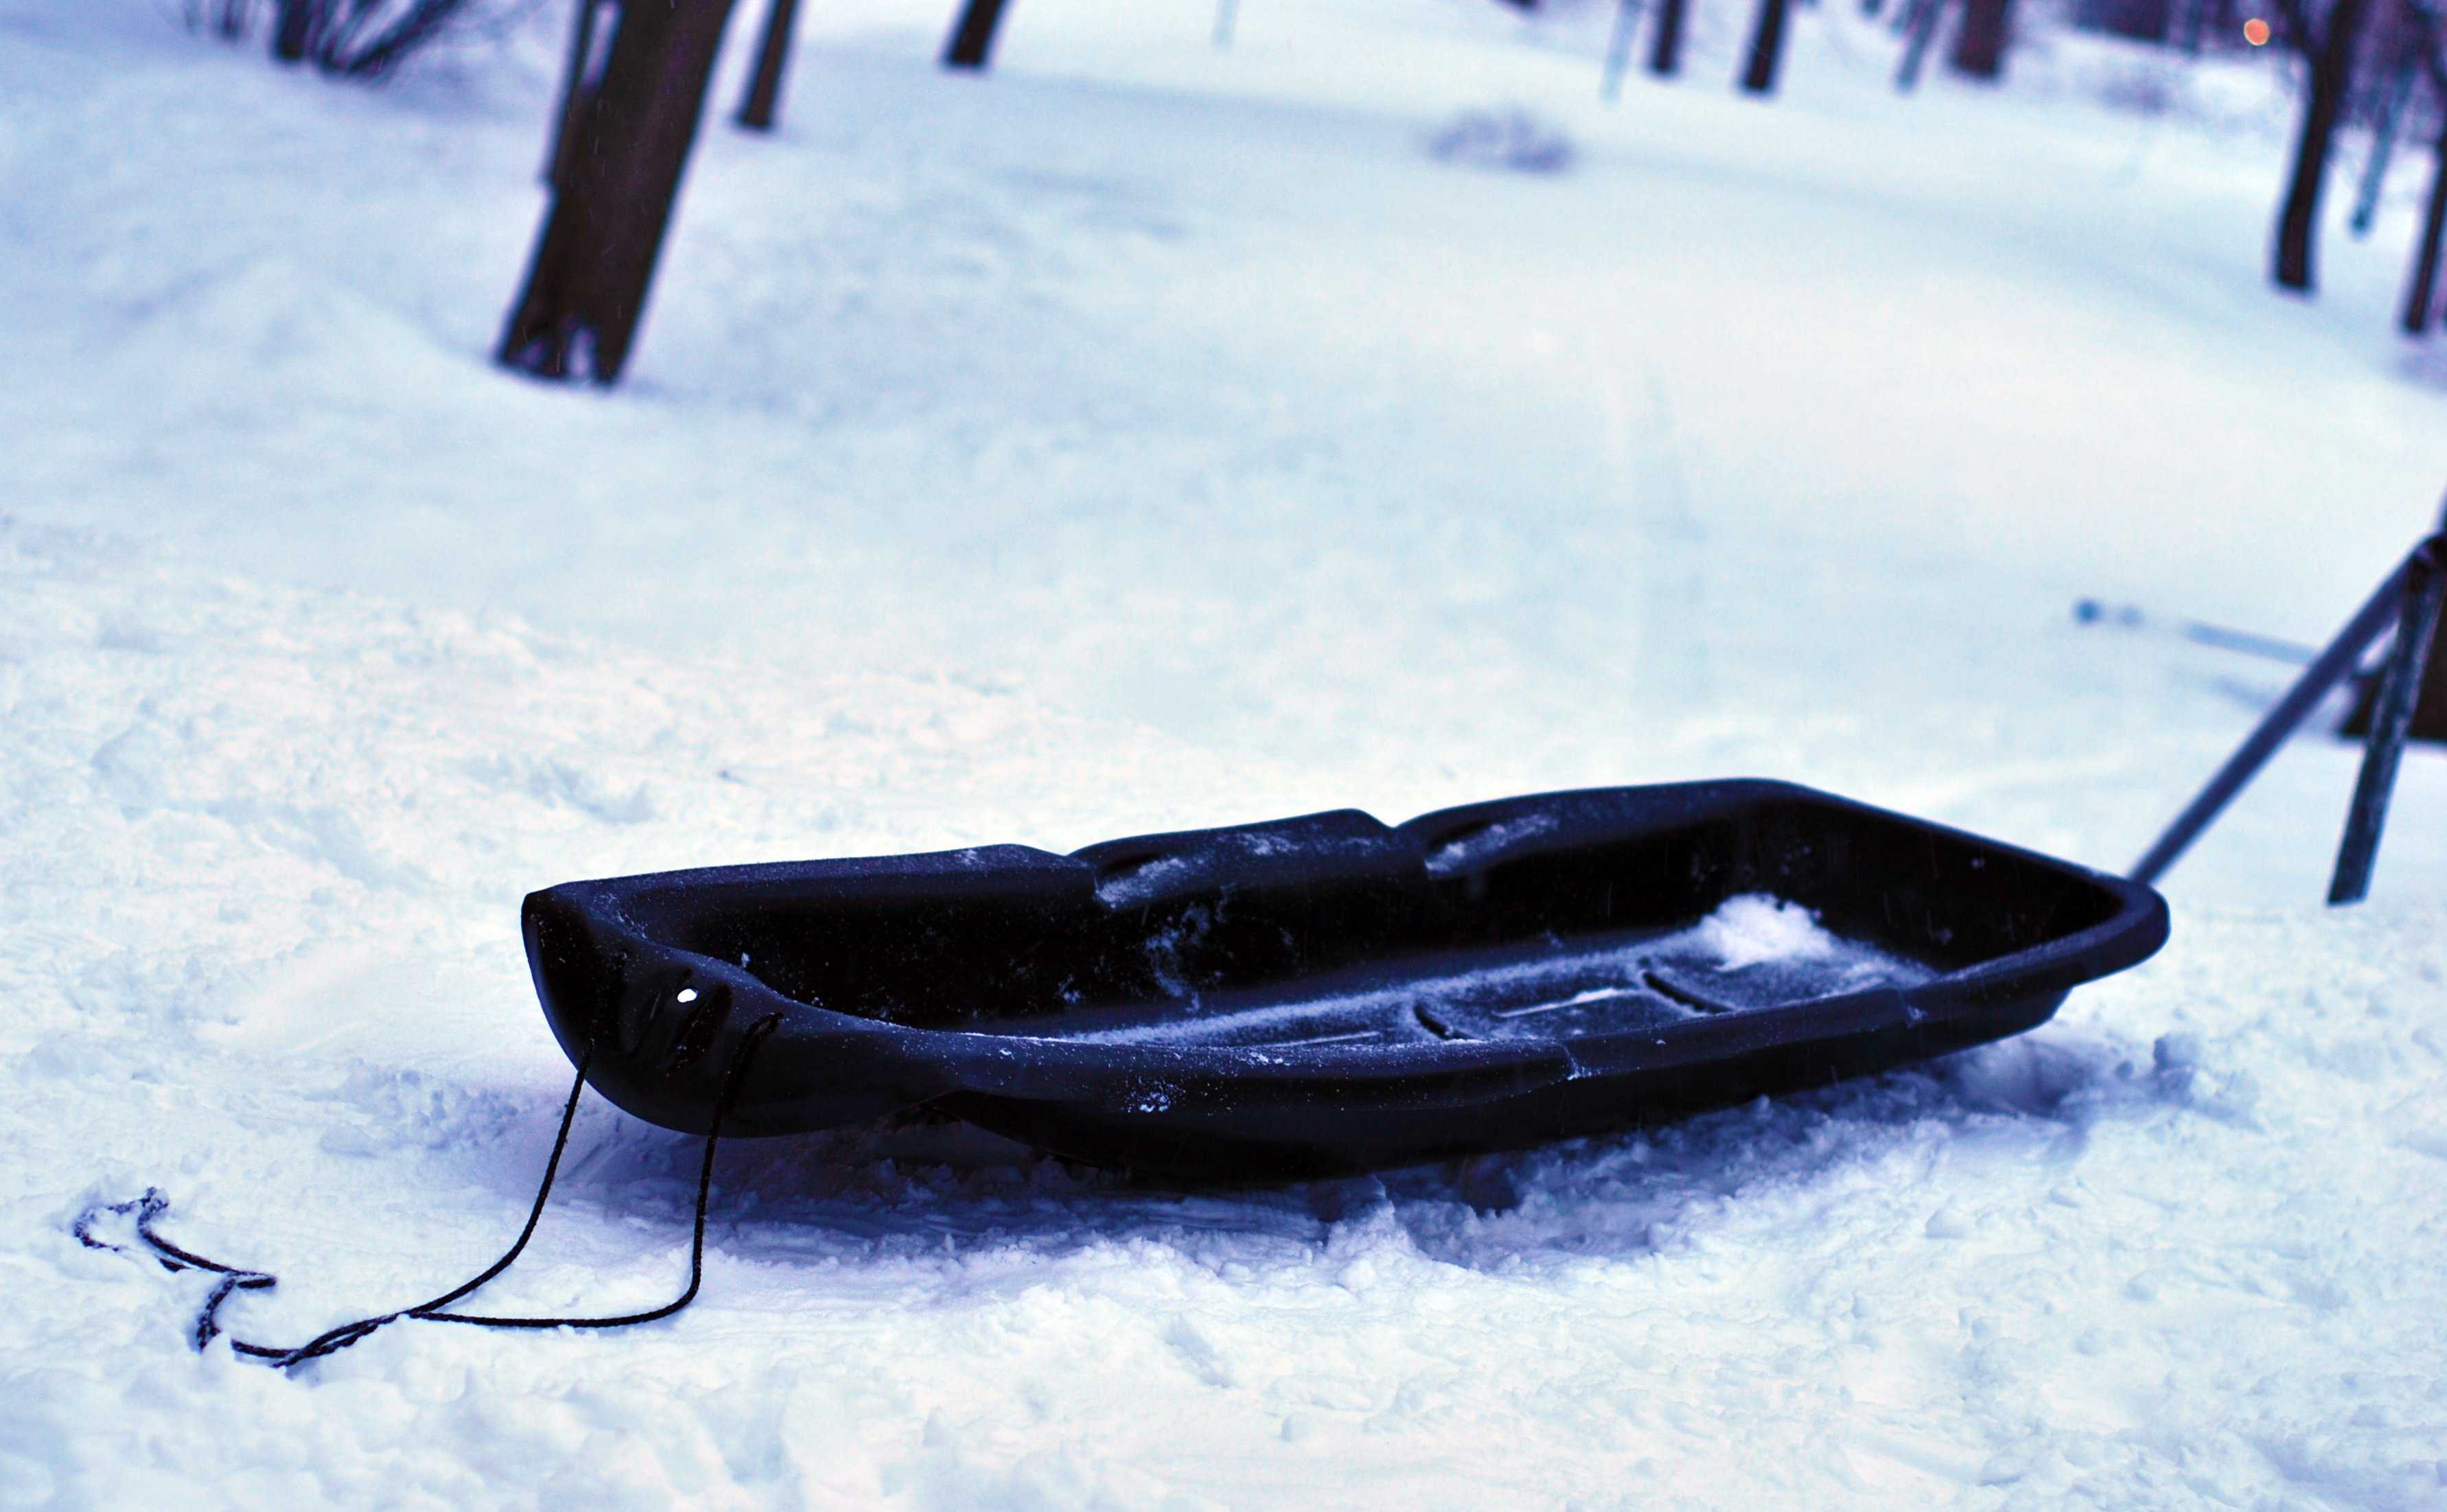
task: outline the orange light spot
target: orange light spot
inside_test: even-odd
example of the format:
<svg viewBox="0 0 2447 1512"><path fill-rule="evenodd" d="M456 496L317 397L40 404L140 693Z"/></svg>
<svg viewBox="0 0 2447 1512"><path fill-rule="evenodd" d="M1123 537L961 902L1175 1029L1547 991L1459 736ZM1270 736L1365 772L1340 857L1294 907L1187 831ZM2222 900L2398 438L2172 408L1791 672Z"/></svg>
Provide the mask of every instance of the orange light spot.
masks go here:
<svg viewBox="0 0 2447 1512"><path fill-rule="evenodd" d="M2258 47L2267 44L2271 36L2271 28L2266 20L2254 16L2244 23L2243 31L2245 39L2251 47Z"/></svg>

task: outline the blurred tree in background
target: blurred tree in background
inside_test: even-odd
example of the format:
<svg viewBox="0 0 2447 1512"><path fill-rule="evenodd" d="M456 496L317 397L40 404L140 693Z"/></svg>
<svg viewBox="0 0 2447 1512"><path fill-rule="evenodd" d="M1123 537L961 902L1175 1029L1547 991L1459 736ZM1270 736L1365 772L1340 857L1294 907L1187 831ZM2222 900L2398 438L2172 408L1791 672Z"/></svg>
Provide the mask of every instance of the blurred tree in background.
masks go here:
<svg viewBox="0 0 2447 1512"><path fill-rule="evenodd" d="M267 29L272 56L284 63L307 63L333 76L371 80L389 75L411 55L476 13L472 0L190 0L187 15L190 26L207 27L231 41L242 38L261 25Z"/></svg>

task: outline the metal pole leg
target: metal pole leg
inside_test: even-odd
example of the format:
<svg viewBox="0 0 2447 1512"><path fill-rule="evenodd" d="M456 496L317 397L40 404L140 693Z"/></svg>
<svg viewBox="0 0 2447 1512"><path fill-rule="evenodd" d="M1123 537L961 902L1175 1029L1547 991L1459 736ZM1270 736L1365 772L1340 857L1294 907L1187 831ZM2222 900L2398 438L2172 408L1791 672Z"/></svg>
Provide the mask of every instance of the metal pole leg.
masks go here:
<svg viewBox="0 0 2447 1512"><path fill-rule="evenodd" d="M2409 566L2401 565L2392 573L2332 642L2324 651L2216 775L2133 868L2132 879L2153 883L2217 816L2334 686L2351 671L2364 650L2401 614L2401 591Z"/></svg>
<svg viewBox="0 0 2447 1512"><path fill-rule="evenodd" d="M2434 537L2408 560L2402 587L2400 617L2395 642L2382 671L2364 754L2327 899L2331 905L2360 902L2367 895L2391 796L2442 607L2447 601L2447 537Z"/></svg>
<svg viewBox="0 0 2447 1512"><path fill-rule="evenodd" d="M554 117L554 128L541 173L541 180L546 187L556 187L567 181L563 170L572 146L573 123L586 95L591 91L598 0L579 0L575 9L570 49L560 99Z"/></svg>

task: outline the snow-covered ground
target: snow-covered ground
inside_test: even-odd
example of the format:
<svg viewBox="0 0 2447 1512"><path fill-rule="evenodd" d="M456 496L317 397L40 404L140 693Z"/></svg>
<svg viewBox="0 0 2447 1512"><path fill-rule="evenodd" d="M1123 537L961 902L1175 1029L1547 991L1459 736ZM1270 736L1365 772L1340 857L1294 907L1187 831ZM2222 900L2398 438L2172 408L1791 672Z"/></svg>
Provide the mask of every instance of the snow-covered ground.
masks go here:
<svg viewBox="0 0 2447 1512"><path fill-rule="evenodd" d="M566 1085L517 945L519 897L552 880L693 864L1018 841L1048 846L1356 803L1388 818L1517 790L1737 774L1783 775L2115 868L2128 863L2284 683L2285 669L2070 621L2083 594L2318 639L2437 511L2447 369L2389 333L2419 172L2409 163L2369 244L2331 232L2316 303L2272 297L2260 275L2286 112L2245 64L2174 76L2136 52L2049 37L2003 89L1885 90L1892 46L1836 0L1802 12L1783 98L1762 106L1726 89L1739 8L1702 8L1690 77L1596 100L1603 7L1528 23L1484 0L1246 0L1222 53L1205 4L1016 0L996 73L955 80L928 66L948 6L871 0L811 6L777 138L708 125L629 385L606 395L522 384L484 360L533 232L556 18L544 13L377 93L336 87L179 31L152 0L0 1L0 1504L1601 1505L1909 1503L2439 1506L2447 1470L2447 759L2413 753L2370 905L2318 906L2356 753L2301 741L2169 879L2173 942L2027 1037L1905 1074L1631 1136L1341 1183L1186 1196L1068 1170L976 1133L916 1126L726 1148L702 1300L670 1324L592 1337L400 1326L292 1378L184 1345L195 1288L68 1235L85 1204L164 1186L173 1238L283 1279L229 1306L244 1333L282 1342L460 1279L516 1233ZM537 1249L483 1299L498 1311L609 1310L668 1296L684 1272L694 1145L589 1103ZM1576 146L1563 173L1493 172L1427 150L1459 112L1520 106Z"/></svg>

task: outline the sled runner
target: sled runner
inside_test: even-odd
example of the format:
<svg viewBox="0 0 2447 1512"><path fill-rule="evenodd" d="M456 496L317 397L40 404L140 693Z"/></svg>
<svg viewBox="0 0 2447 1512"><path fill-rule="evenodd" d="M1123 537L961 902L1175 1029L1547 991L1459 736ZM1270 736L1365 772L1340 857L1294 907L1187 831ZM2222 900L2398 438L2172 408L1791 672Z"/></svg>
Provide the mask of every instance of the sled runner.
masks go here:
<svg viewBox="0 0 2447 1512"><path fill-rule="evenodd" d="M1446 810L1391 827L1351 809L1240 827L1109 841L1065 857L1013 844L923 855L708 869L565 884L529 896L522 916L530 967L551 1028L588 1083L632 1114L682 1132L787 1135L927 1106L1082 1162L1185 1177L1275 1179L1378 1168L1602 1131L1855 1076L2021 1031L2047 1019L2073 987L2146 959L2167 937L2165 905L2148 886L1787 784L1736 781L1536 795Z"/></svg>

